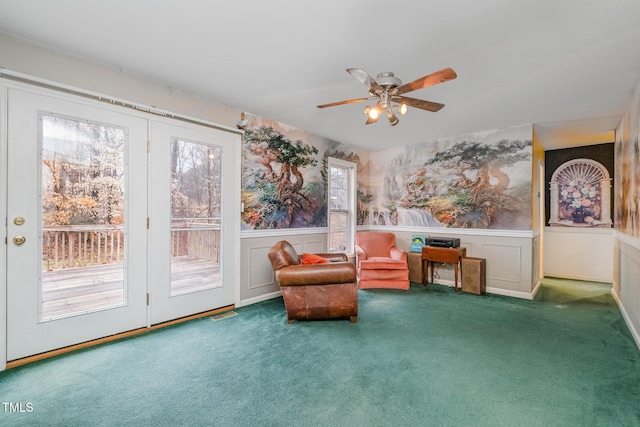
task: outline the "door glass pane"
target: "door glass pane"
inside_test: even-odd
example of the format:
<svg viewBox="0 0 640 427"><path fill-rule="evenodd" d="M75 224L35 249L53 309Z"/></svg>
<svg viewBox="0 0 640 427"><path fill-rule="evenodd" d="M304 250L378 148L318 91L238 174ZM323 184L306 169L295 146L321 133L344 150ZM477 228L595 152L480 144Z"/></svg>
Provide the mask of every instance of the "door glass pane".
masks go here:
<svg viewBox="0 0 640 427"><path fill-rule="evenodd" d="M218 147L172 137L171 144L171 259L171 296L213 288L221 286L220 273L220 215L222 150Z"/></svg>
<svg viewBox="0 0 640 427"><path fill-rule="evenodd" d="M42 115L42 153L41 168L42 190L42 271L40 319L44 321L123 305L127 302L124 286L124 262L125 252L124 229L125 216L124 211L125 146L127 134L124 129L100 124L48 115Z"/></svg>

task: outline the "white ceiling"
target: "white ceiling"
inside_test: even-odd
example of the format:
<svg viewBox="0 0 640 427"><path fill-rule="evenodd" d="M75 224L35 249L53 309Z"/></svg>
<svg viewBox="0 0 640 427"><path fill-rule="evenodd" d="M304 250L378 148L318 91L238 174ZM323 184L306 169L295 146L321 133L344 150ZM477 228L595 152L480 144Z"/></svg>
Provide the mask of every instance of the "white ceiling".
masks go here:
<svg viewBox="0 0 640 427"><path fill-rule="evenodd" d="M170 85L218 102L349 144L373 149L430 141L438 138L524 124L534 124L546 149L608 141L625 108L640 77L640 0L397 0L393 1L365 0L248 0L244 1L170 0L0 0L0 32ZM437 114L411 108L395 128L383 120L365 127L364 102L318 110L315 105L367 96L367 88L344 71L351 67L364 68L374 77L380 71L392 71L405 83L449 66L458 73L458 79L407 94L413 97L447 104Z"/></svg>

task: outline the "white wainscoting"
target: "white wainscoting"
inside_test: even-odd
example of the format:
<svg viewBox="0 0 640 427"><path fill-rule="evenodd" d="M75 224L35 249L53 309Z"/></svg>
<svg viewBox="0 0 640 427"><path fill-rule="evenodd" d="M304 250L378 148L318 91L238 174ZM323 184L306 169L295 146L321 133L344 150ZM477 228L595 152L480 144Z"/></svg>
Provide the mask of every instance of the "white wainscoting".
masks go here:
<svg viewBox="0 0 640 427"><path fill-rule="evenodd" d="M616 232L613 237L616 241L617 257L619 263L617 271L619 274L614 281L612 293L617 302L638 347L640 349L640 239Z"/></svg>
<svg viewBox="0 0 640 427"><path fill-rule="evenodd" d="M327 242L327 228L318 229L297 229L253 231L243 231L241 235L241 249L240 298L236 305L240 307L273 298L281 295L279 287L275 280L274 274L268 256L269 249L279 240L288 240L299 254L305 253L321 253L326 252Z"/></svg>
<svg viewBox="0 0 640 427"><path fill-rule="evenodd" d="M539 276L532 270L539 264L538 255L533 251L537 246L537 236L531 231L481 230L459 229L405 229L401 231L386 229L396 234L398 247L408 251L410 247L411 237L414 233L435 237L455 237L460 238L461 246L466 247L468 257L484 258L486 262L486 292L527 299L533 299L538 284ZM440 283L453 285L454 279L454 270L452 264L446 264L437 268Z"/></svg>
<svg viewBox="0 0 640 427"><path fill-rule="evenodd" d="M546 227L544 231L544 246L543 250L544 256L544 272L546 276L611 283L613 279L614 268L613 263L614 259L613 230L609 228Z"/></svg>
<svg viewBox="0 0 640 427"><path fill-rule="evenodd" d="M537 288L539 277L533 270L538 264L537 256L533 249L537 247L537 237L530 231L478 230L412 230L389 227L358 227L362 230L371 230L390 231L396 234L398 247L409 252L412 234L423 234L436 237L460 237L462 246L467 247L467 256L486 259L487 277L487 292L525 299L533 299ZM327 229L316 229L269 230L263 231L243 231L241 245L241 273L240 296L237 306L243 306L280 296L280 290L275 280L267 254L272 245L281 240L288 240L298 252L320 253L326 252L327 242ZM448 264L438 267L437 272L441 283L453 286L454 279L453 266Z"/></svg>

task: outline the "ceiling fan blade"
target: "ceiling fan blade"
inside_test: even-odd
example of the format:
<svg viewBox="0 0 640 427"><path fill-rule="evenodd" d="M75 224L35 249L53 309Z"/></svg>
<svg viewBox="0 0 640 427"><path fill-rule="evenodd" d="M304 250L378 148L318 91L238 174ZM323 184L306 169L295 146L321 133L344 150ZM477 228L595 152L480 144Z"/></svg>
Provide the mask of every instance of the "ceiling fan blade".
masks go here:
<svg viewBox="0 0 640 427"><path fill-rule="evenodd" d="M397 88L393 93L398 95L424 88L455 79L457 75L453 69L449 68L444 69L405 84Z"/></svg>
<svg viewBox="0 0 640 427"><path fill-rule="evenodd" d="M382 87L364 70L359 68L350 68L346 70L346 71L356 78L359 81L368 87L375 92L378 91L383 91Z"/></svg>
<svg viewBox="0 0 640 427"><path fill-rule="evenodd" d="M317 108L325 108L335 106L348 104L360 102L372 99L371 97L367 97L365 98L360 98L341 101L331 103L327 104L317 105Z"/></svg>
<svg viewBox="0 0 640 427"><path fill-rule="evenodd" d="M423 100L408 97L398 96L393 96L392 101L402 104L403 103L409 106L433 112L437 112L444 107L444 104Z"/></svg>

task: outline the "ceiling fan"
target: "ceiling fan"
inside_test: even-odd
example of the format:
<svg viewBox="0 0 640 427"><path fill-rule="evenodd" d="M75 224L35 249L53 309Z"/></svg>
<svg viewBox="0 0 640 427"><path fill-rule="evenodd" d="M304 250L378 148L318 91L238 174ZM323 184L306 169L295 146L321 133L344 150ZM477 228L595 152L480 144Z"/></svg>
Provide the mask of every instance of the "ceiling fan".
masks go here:
<svg viewBox="0 0 640 427"><path fill-rule="evenodd" d="M453 69L446 68L405 84L391 72L382 72L377 75L376 79L372 78L365 70L358 68L350 68L345 70L369 88L370 97L359 98L318 105L317 108L323 108L372 100L376 100L376 106L366 106L364 112L368 117L365 124L376 123L381 115L385 112L391 126L395 126L400 121L393 111L395 108L400 115L405 114L409 106L433 112L440 110L444 104L402 96L406 93L455 79L457 75Z"/></svg>

